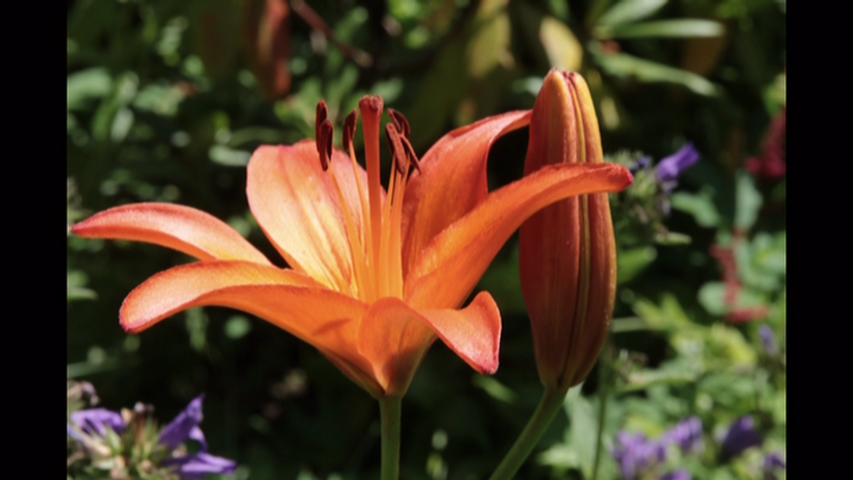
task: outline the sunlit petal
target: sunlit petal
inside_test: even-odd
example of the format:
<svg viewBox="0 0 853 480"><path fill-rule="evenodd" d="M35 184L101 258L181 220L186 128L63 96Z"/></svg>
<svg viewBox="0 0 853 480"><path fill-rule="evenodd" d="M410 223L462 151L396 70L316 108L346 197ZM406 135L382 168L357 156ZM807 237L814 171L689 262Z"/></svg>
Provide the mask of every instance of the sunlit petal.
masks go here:
<svg viewBox="0 0 853 480"><path fill-rule="evenodd" d="M255 152L248 166L247 193L250 207L260 226L291 267L304 272L331 288L339 289L352 281L352 257L344 217L332 177L322 170L314 141L304 141L292 146L263 146ZM352 164L348 156L336 150L332 154L335 176L358 229L363 225L361 207ZM362 182L366 183L365 172L358 166L358 174L363 177Z"/></svg>
<svg viewBox="0 0 853 480"><path fill-rule="evenodd" d="M460 310L449 309L420 311L445 344L480 374L492 374L497 370L499 361L498 357L501 331L501 317L500 312L493 298L488 292L480 292L474 299L468 307Z"/></svg>
<svg viewBox="0 0 853 480"><path fill-rule="evenodd" d="M592 166L564 165L549 166L492 194L467 215L444 230L427 247L406 278L405 295L407 302L414 308L454 308L462 304L473 289L499 250L519 226L534 213L552 203L571 196L592 193L621 191L634 180L624 167L608 164Z"/></svg>
<svg viewBox="0 0 853 480"><path fill-rule="evenodd" d="M501 325L500 312L492 297L486 292L481 292L469 306L462 310L450 309L416 311L397 298L386 298L374 303L362 320L359 331L359 350L374 366L374 376L386 391L386 395L402 394L407 390L413 376L427 351L437 337L480 374L493 374L497 369Z"/></svg>
<svg viewBox="0 0 853 480"><path fill-rule="evenodd" d="M358 353L355 343L359 322L367 310L367 305L355 299L327 289L302 273L243 262L203 262L176 267L155 275L131 292L122 306L120 314L121 323L128 332L137 333L181 311L202 306L219 306L237 309L264 319L314 346L341 367L355 381L374 393L378 392L371 380L372 365Z"/></svg>
<svg viewBox="0 0 853 480"><path fill-rule="evenodd" d="M170 248L202 260L242 260L269 265L270 261L235 230L220 220L202 211L184 206L162 203L139 203L112 208L94 215L86 220L73 226L71 232L81 237L126 240L151 243Z"/></svg>
<svg viewBox="0 0 853 480"><path fill-rule="evenodd" d="M359 352L373 364L373 376L385 390L387 395L400 395L406 391L424 356L436 337L422 316L399 299L388 297L373 303L362 320L359 328L358 345Z"/></svg>
<svg viewBox="0 0 853 480"><path fill-rule="evenodd" d="M418 259L419 254L436 235L449 225L465 215L488 195L487 174L486 168L489 151L496 140L504 134L526 126L530 118L530 111L518 111L492 117L468 126L457 129L442 137L421 159L421 172L413 174L407 188L404 202L403 237L403 260L404 276Z"/></svg>

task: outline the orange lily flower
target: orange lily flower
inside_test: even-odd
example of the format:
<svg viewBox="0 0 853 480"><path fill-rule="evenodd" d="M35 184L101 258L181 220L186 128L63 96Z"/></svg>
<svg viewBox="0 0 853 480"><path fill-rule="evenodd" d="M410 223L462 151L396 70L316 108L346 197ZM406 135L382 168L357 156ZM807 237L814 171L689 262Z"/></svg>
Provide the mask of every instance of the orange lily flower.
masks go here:
<svg viewBox="0 0 853 480"><path fill-rule="evenodd" d="M489 292L480 292L467 307L460 309L503 244L526 219L546 205L574 195L622 190L633 181L626 169L612 165L590 166L554 165L489 194L485 166L490 147L499 136L529 124L529 110L492 117L444 135L419 162L407 138L411 129L403 116L390 110L385 132L395 159L386 192L380 181L380 123L384 107L381 97L365 97L359 103L364 131L366 171L358 164L352 143L358 116L355 110L344 123L344 152L332 147L333 127L323 102L318 107L316 142L303 141L291 146L263 146L254 153L248 167L247 194L251 210L268 238L291 267L283 269L273 266L268 259L226 224L203 212L188 207L157 203L134 204L106 210L72 227L72 232L81 237L122 239L149 242L178 250L201 260L156 274L130 293L121 307L120 322L129 333L139 332L176 313L198 306L224 306L252 313L313 345L354 381L377 398L403 396L429 347L438 337L479 373L490 374L497 369L501 323L499 310Z"/></svg>

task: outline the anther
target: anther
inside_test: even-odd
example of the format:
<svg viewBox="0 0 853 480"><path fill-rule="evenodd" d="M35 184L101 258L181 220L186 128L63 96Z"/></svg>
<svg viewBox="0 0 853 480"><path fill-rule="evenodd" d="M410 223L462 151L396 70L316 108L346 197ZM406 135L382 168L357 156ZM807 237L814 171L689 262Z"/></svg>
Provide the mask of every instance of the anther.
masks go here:
<svg viewBox="0 0 853 480"><path fill-rule="evenodd" d="M420 166L419 161L409 140L406 136L401 138L404 147L408 156L409 161L415 168L418 172L422 171Z"/></svg>
<svg viewBox="0 0 853 480"><path fill-rule="evenodd" d="M358 115L358 110L354 109L346 118L344 123L343 130L343 137L342 141L344 150L349 151L352 141L355 136L356 131L357 127Z"/></svg>
<svg viewBox="0 0 853 480"><path fill-rule="evenodd" d="M386 136L395 164L397 170L401 175L405 175L408 161L408 153L403 145L400 133L395 125L389 122L385 127Z"/></svg>
<svg viewBox="0 0 853 480"><path fill-rule="evenodd" d="M315 140L319 140L320 136L320 127L323 122L328 119L328 108L326 103L324 100L320 100L317 105L315 119Z"/></svg>
<svg viewBox="0 0 853 480"><path fill-rule="evenodd" d="M332 123L329 119L325 119L316 127L317 133L316 144L321 164L324 171L328 170L330 161L332 156L333 149L334 127Z"/></svg>
<svg viewBox="0 0 853 480"><path fill-rule="evenodd" d="M398 132L405 138L409 138L411 133L411 129L410 125L408 121L403 114L398 111L388 108L388 115L392 120L397 128Z"/></svg>

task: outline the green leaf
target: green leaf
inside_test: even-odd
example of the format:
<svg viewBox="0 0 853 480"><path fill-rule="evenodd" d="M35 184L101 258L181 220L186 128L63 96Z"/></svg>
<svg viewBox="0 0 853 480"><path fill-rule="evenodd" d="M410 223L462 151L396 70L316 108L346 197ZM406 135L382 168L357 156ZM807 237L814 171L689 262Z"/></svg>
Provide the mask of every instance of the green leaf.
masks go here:
<svg viewBox="0 0 853 480"><path fill-rule="evenodd" d="M669 246L688 245L692 242L691 237L685 234L667 231L665 232L656 232L654 236L654 240L656 244Z"/></svg>
<svg viewBox="0 0 853 480"><path fill-rule="evenodd" d="M629 282L637 276L650 265L657 258L657 252L655 248L651 246L643 246L620 251L617 260L617 276L619 285Z"/></svg>
<svg viewBox="0 0 853 480"><path fill-rule="evenodd" d="M507 387L492 377L488 377L479 375L472 378L474 385L484 390L488 395L497 400L509 404L515 403L517 399L517 394L511 389Z"/></svg>
<svg viewBox="0 0 853 480"><path fill-rule="evenodd" d="M580 387L577 387L578 395L568 395L565 406L570 422L569 439L568 443L570 448L577 453L578 465L586 478L591 478L595 456L598 424L594 408L587 399L580 395Z"/></svg>
<svg viewBox="0 0 853 480"><path fill-rule="evenodd" d="M545 50L551 67L571 71L575 71L580 70L583 60L583 48L577 38L567 25L554 17L546 16L542 20L539 29L540 40Z"/></svg>
<svg viewBox="0 0 853 480"><path fill-rule="evenodd" d="M595 28L595 37L601 39L624 38L649 38L656 37L679 38L714 37L722 36L726 31L721 23L709 20L689 19L681 19L677 20L665 20L636 24L629 24Z"/></svg>
<svg viewBox="0 0 853 480"><path fill-rule="evenodd" d="M720 225L722 219L714 203L711 192L707 189L703 189L699 193L695 194L684 192L675 192L670 198L672 208L689 214L693 216L697 224L703 227L710 228L716 227Z"/></svg>
<svg viewBox="0 0 853 480"><path fill-rule="evenodd" d="M763 202L763 198L756 188L750 175L744 171L740 171L737 176L736 181L736 204L734 224L735 228L745 231L749 231L757 220L758 214Z"/></svg>
<svg viewBox="0 0 853 480"><path fill-rule="evenodd" d="M753 308L762 307L767 305L763 295L748 287L743 287L739 288L734 304L730 305L726 303L726 298L727 286L722 282L710 282L703 285L700 289L697 296L700 304L712 315L723 316L734 310L748 309Z"/></svg>
<svg viewBox="0 0 853 480"><path fill-rule="evenodd" d="M626 54L621 53L615 54L604 54L601 50L601 46L594 43L590 45L590 50L599 65L608 73L620 78L628 78L633 77L642 82L654 83L659 82L672 83L682 85L697 94L707 96L718 96L719 90L715 84L700 76L682 69L672 67Z"/></svg>
<svg viewBox="0 0 853 480"><path fill-rule="evenodd" d="M656 385L675 385L695 382L697 378L696 374L692 372L660 369L649 369L629 373L628 384L619 389L620 393L644 390Z"/></svg>
<svg viewBox="0 0 853 480"><path fill-rule="evenodd" d="M656 305L649 300L641 298L634 302L632 306L637 315L644 320L650 329L668 331L682 329L689 329L695 327L675 296L668 292L662 294L660 306Z"/></svg>
<svg viewBox="0 0 853 480"><path fill-rule="evenodd" d="M248 163L251 157L251 153L241 150L232 149L223 145L212 145L209 151L209 158L215 163L226 166L245 167Z"/></svg>
<svg viewBox="0 0 853 480"><path fill-rule="evenodd" d="M133 102L133 106L141 110L149 111L162 116L173 116L177 113L179 104L184 100L185 94L178 88L155 84L151 84L144 87L138 94Z"/></svg>
<svg viewBox="0 0 853 480"><path fill-rule="evenodd" d="M95 99L102 98L108 95L112 87L112 79L107 69L102 67L96 67L77 72L68 76L67 81L67 106L68 110L84 108L89 101Z"/></svg>
<svg viewBox="0 0 853 480"><path fill-rule="evenodd" d="M753 378L749 376L726 374L717 374L706 377L698 383L699 392L706 392L715 402L727 407L734 407L741 402L753 400L755 390Z"/></svg>
<svg viewBox="0 0 853 480"><path fill-rule="evenodd" d="M730 309L725 303L726 285L722 282L708 282L700 288L697 296L700 304L707 311L712 315L723 316L727 314Z"/></svg>
<svg viewBox="0 0 853 480"><path fill-rule="evenodd" d="M225 332L228 337L235 340L243 337L251 331L251 324L245 316L237 315L230 318L225 325Z"/></svg>
<svg viewBox="0 0 853 480"><path fill-rule="evenodd" d="M600 16L595 26L610 26L634 22L651 16L667 3L667 0L627 0L618 2Z"/></svg>

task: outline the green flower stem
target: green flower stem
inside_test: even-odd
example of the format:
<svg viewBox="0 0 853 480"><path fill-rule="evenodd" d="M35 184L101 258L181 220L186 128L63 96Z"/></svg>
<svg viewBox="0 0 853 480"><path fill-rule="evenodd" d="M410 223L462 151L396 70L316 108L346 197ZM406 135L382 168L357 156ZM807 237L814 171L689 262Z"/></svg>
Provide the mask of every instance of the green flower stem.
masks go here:
<svg viewBox="0 0 853 480"><path fill-rule="evenodd" d="M490 478L490 480L508 480L512 478L530 454L554 419L558 411L562 408L567 392L561 392L547 388L537 408L513 446Z"/></svg>
<svg viewBox="0 0 853 480"><path fill-rule="evenodd" d="M612 351L609 335L599 361L599 392L600 402L598 422L598 428L596 440L596 448L593 466L592 480L597 480L602 451L602 442L604 426L606 419L606 411L608 402L610 381L612 377L610 375L610 367Z"/></svg>
<svg viewBox="0 0 853 480"><path fill-rule="evenodd" d="M380 399L381 425L381 480L399 480L400 437L401 425L401 408L402 398L386 397Z"/></svg>

